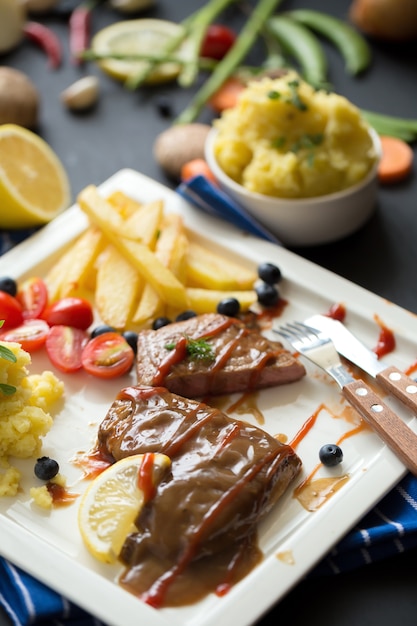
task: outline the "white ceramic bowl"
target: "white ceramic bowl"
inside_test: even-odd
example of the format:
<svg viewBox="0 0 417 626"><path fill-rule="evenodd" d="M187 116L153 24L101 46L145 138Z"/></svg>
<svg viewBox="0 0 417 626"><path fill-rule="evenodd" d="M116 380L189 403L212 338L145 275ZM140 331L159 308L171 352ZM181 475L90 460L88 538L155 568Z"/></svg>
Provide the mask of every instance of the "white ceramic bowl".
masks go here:
<svg viewBox="0 0 417 626"><path fill-rule="evenodd" d="M376 208L378 183L377 174L378 164L377 162L367 176L359 183L343 191L313 198L291 199L273 197L249 191L226 175L215 159L213 147L217 131L214 127L209 132L205 145L205 157L210 168L222 189L279 238L284 245L292 247L319 245L339 240L353 233L366 223ZM381 153L378 135L371 128L371 133L377 154Z"/></svg>

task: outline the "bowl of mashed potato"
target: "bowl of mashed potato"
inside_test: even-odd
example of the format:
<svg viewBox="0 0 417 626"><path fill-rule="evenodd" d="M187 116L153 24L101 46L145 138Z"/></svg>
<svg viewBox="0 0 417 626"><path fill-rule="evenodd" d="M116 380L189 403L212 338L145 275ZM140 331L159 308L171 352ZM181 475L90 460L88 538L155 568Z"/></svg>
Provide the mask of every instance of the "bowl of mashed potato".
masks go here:
<svg viewBox="0 0 417 626"><path fill-rule="evenodd" d="M305 246L322 244L336 241L356 231L369 219L376 207L378 182L377 173L380 151L378 136L362 117L359 109L343 96L322 90L316 90L300 78L296 72L291 71L278 78L266 78L251 81L242 92L235 107L226 110L215 120L206 141L205 152L206 159L221 188L269 229L287 246Z"/></svg>

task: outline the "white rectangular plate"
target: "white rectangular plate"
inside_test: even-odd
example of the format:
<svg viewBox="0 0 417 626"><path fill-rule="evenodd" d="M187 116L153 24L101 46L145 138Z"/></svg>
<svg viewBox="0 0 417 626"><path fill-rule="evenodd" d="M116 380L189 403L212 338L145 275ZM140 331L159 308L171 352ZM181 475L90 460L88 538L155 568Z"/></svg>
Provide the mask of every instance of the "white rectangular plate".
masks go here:
<svg viewBox="0 0 417 626"><path fill-rule="evenodd" d="M375 503L398 482L405 472L404 466L371 431L365 431L343 442L344 460L337 468L321 468L319 476L348 475L349 479L341 489L314 512L306 511L293 496L293 487L259 528L260 545L264 553L263 562L223 598L211 595L201 602L185 608L154 610L117 585L119 567L100 564L87 553L80 538L77 525L77 500L71 506L44 512L30 501L29 488L37 484L33 474L33 461L18 462L23 474L22 492L15 498L0 499L1 554L111 626L173 626L227 626L231 623L242 626L251 624L289 591ZM202 215L173 191L132 170L122 170L99 187L104 195L118 188L144 202L162 198L167 210L181 213L188 228L209 245L254 267L265 261L276 263L282 271L281 295L288 303L279 321L302 320L316 313L324 313L335 303L343 303L347 310L346 324L371 347L375 346L380 330L373 316L377 316L396 333L397 347L388 359L403 370L413 363L417 352L417 318L409 312L279 247L241 233L222 221ZM261 427L273 434L285 434L289 441L322 403L329 409L321 412L315 426L296 449L303 461L302 480L317 465L319 446L335 441L353 426L346 417L346 405L335 385L323 374L306 364L308 375L298 383L260 392L256 401L265 420ZM74 375L59 375L66 385L65 402L44 442L43 453L57 459L70 491L81 494L86 485L79 470L70 461L76 452L90 450L94 443L97 429L119 389L134 382L133 374L109 383L78 373ZM44 274L71 241L86 228L87 220L76 205L0 259L0 274L18 278ZM45 356L34 354L30 374L52 368ZM417 421L393 399L385 399L415 430ZM256 424L254 414L234 415Z"/></svg>

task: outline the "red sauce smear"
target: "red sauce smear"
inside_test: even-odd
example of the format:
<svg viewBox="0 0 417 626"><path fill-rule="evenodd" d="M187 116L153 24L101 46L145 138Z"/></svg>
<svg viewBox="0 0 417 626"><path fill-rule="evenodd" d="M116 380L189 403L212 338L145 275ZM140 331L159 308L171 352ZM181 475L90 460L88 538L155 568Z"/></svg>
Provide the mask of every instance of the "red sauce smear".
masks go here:
<svg viewBox="0 0 417 626"><path fill-rule="evenodd" d="M338 321L343 322L346 316L346 306L340 303L336 303L331 306L326 314L325 313L326 316Z"/></svg>
<svg viewBox="0 0 417 626"><path fill-rule="evenodd" d="M76 499L78 498L79 494L75 494L68 492L65 487L52 482L48 482L46 486L49 493L51 495L54 506L66 506L72 503Z"/></svg>
<svg viewBox="0 0 417 626"><path fill-rule="evenodd" d="M240 427L238 423L235 423L227 433L217 450L216 453L218 453L226 447L233 439L239 435L240 431Z"/></svg>
<svg viewBox="0 0 417 626"><path fill-rule="evenodd" d="M225 347L216 357L215 361L210 368L210 372L214 372L220 369L222 369L229 359L230 355L232 354L239 343L240 339L245 335L249 333L248 329L242 328L237 335L234 340L229 342Z"/></svg>
<svg viewBox="0 0 417 626"><path fill-rule="evenodd" d="M352 429L346 432L336 441L336 445L340 445L343 441L352 436L354 436L368 428L365 422L361 421L359 425ZM296 487L294 491L294 495L296 496L302 491L306 484L310 482L313 477L317 472L322 465L322 463L318 463L312 470L308 476Z"/></svg>
<svg viewBox="0 0 417 626"><path fill-rule="evenodd" d="M405 372L409 377L417 371L417 361L414 362L414 363L409 366Z"/></svg>
<svg viewBox="0 0 417 626"><path fill-rule="evenodd" d="M102 449L98 448L87 453L78 455L73 462L74 464L82 468L85 478L94 479L108 467L114 463L114 458Z"/></svg>
<svg viewBox="0 0 417 626"><path fill-rule="evenodd" d="M233 585L232 580L233 572L235 571L247 548L248 540L241 543L237 552L234 557L229 564L226 579L216 587L215 594L219 597L223 597L229 592Z"/></svg>
<svg viewBox="0 0 417 626"><path fill-rule="evenodd" d="M263 328L267 328L267 322L271 326L274 319L281 316L285 308L288 304L288 301L282 298L281 297L274 306L265 308L257 314L257 318Z"/></svg>
<svg viewBox="0 0 417 626"><path fill-rule="evenodd" d="M138 488L142 490L144 494L144 501L147 502L151 500L154 497L156 489L153 479L153 470L154 466L155 454L153 453L145 453L141 465L139 469L138 482Z"/></svg>
<svg viewBox="0 0 417 626"><path fill-rule="evenodd" d="M380 327L380 331L377 344L373 350L379 359L380 358L387 354L391 352L395 349L396 345L395 337L393 331L387 327L377 315L375 315L374 318L377 323Z"/></svg>
<svg viewBox="0 0 417 626"><path fill-rule="evenodd" d="M289 444L294 450L298 445L307 435L313 427L317 419L320 412L326 408L324 404L320 404L316 410L304 423L300 429Z"/></svg>
<svg viewBox="0 0 417 626"><path fill-rule="evenodd" d="M186 358L187 354L187 337L180 337L173 348L169 350L167 357L164 359L160 365L157 373L154 377L152 381L153 385L158 385L162 384L164 380L171 370L172 366L182 361Z"/></svg>

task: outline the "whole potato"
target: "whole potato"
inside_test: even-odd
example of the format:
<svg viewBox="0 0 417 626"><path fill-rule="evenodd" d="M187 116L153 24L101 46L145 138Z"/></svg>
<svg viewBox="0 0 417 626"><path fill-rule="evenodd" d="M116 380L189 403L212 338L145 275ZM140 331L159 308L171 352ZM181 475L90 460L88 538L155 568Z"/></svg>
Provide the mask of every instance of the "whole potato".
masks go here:
<svg viewBox="0 0 417 626"><path fill-rule="evenodd" d="M155 140L153 152L156 160L167 176L175 180L179 180L182 166L189 161L196 158L204 158L204 146L207 135L211 127L209 125L200 123L191 123L171 127L161 133Z"/></svg>
<svg viewBox="0 0 417 626"><path fill-rule="evenodd" d="M29 128L37 127L40 104L40 95L35 85L29 77L24 73L16 69L5 66L0 66L0 124L12 123Z"/></svg>

